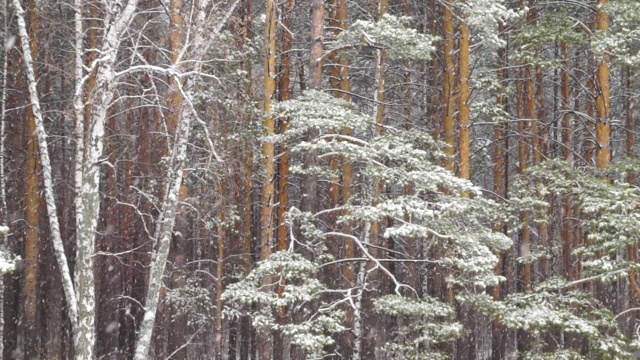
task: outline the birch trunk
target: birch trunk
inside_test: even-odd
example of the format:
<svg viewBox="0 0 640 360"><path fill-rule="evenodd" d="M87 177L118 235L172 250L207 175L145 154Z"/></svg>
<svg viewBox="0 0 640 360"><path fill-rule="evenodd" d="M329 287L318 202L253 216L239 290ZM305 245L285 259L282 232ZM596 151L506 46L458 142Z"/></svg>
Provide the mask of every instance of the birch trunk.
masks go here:
<svg viewBox="0 0 640 360"><path fill-rule="evenodd" d="M154 325L162 280L163 275L169 252L172 234L179 202L179 193L182 182L183 168L187 153L187 143L190 129L191 115L182 116L177 132L167 177L168 181L162 208L161 218L159 219L154 237L156 249L153 253L150 267L149 278L145 307L145 311L138 335L134 358L136 360L147 360Z"/></svg>
<svg viewBox="0 0 640 360"><path fill-rule="evenodd" d="M82 212L76 212L77 245L76 256L76 289L78 301L78 327L74 342L76 350L76 359L94 359L95 333L95 276L93 268L96 236L100 207L100 176L101 158L104 146L103 141L107 112L113 98L115 85L115 76L114 65L116 61L122 36L134 16L137 6L137 0L130 0L120 13L114 15L114 20L105 35L101 51L104 56L98 66L95 78L96 86L89 101L92 105L84 160L81 186L79 195L81 203Z"/></svg>
<svg viewBox="0 0 640 360"><path fill-rule="evenodd" d="M72 325L72 334L75 334L77 330L77 304L72 281L62 241L61 236L55 201L55 196L53 186L51 166L47 144L47 136L44 126L43 118L39 98L36 87L36 80L26 24L24 18L24 11L19 0L13 0L13 4L15 9L17 20L22 52L28 84L28 89L31 106L35 120L36 132L39 150L44 189L44 193L51 234L57 263L61 273L61 278L67 304L67 313Z"/></svg>
<svg viewBox="0 0 640 360"><path fill-rule="evenodd" d="M150 347L162 283L162 279L168 258L175 221L179 203L187 151L191 122L198 116L188 95L192 83L186 81L183 87L180 78L176 76L173 80L182 98L182 105L169 162L166 187L164 194L164 198L154 236L154 247L150 267L145 305L145 311L137 337L134 358L136 360L147 360ZM193 42L194 54L192 59L196 64L193 72L197 74L201 69L201 60L207 52L211 42L203 36L203 32L208 26L206 12L209 4L208 0L197 1L197 13L194 28L196 29ZM230 17L239 1L235 1L220 23L212 30L212 36L216 36Z"/></svg>

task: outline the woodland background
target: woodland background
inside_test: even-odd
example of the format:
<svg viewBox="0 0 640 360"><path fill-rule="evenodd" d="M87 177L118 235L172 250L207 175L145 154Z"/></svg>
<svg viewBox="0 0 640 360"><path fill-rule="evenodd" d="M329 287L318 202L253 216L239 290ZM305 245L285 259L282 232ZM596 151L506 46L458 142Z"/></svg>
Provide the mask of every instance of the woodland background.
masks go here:
<svg viewBox="0 0 640 360"><path fill-rule="evenodd" d="M3 233L1 355L7 359L414 359L633 359L640 343L638 257L640 222L636 134L640 32L640 8L635 0L250 0L2 0L2 58L0 144L0 219Z"/></svg>

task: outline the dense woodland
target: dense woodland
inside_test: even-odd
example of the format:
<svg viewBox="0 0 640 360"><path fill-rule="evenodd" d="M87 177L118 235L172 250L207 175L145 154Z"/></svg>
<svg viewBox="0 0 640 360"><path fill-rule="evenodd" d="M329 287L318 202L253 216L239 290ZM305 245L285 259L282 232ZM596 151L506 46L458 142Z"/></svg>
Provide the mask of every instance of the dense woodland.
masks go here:
<svg viewBox="0 0 640 360"><path fill-rule="evenodd" d="M635 359L640 348L639 173L636 101L640 93L640 4L633 0L8 0L0 0L2 31L0 153L1 296L0 353L4 359L464 359Z"/></svg>

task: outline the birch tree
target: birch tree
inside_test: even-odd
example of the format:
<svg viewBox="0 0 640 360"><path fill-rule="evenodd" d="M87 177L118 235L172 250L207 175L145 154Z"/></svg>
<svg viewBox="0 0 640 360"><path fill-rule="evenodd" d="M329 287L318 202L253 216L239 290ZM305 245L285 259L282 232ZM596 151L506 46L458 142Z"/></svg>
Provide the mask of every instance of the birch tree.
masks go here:
<svg viewBox="0 0 640 360"><path fill-rule="evenodd" d="M30 104L34 117L41 165L45 199L53 243L56 254L56 259L61 273L67 308L68 316L72 325L72 335L77 333L78 314L76 296L61 237L53 187L51 164L47 144L47 136L44 126L44 120L41 110L40 101L36 86L37 82L35 75L27 27L24 18L24 11L19 0L13 0L17 20L23 59L27 78ZM74 348L78 348L78 342L74 342Z"/></svg>
<svg viewBox="0 0 640 360"><path fill-rule="evenodd" d="M92 359L95 345L95 296L93 258L95 250L95 239L99 213L100 201L99 193L101 157L103 148L104 123L113 95L115 73L114 68L120 42L123 34L133 17L137 6L137 0L128 1L124 9L119 5L108 3L111 23L106 31L101 51L102 56L90 65L96 70L96 84L98 90L92 93L89 100L93 105L90 120L88 142L85 147L86 151L82 165L76 168L76 180L82 179L81 185L77 184L76 221L77 240L75 287L73 285L60 233L51 174L51 166L47 146L47 137L44 127L39 97L36 86L37 83L23 11L19 0L14 0L13 4L16 11L32 109L35 119L48 215L58 264L62 275L69 316L72 324L75 354L76 359ZM75 2L76 19L76 51L82 55L81 38L81 19L82 7L80 1ZM80 115L79 107L82 84L76 86L76 116ZM76 62L76 77L79 77L80 64ZM86 75L77 81L87 81ZM82 120L77 120L76 125L84 120L84 115Z"/></svg>
<svg viewBox="0 0 640 360"><path fill-rule="evenodd" d="M220 160L215 152L211 138L193 103L193 94L198 88L199 75L201 75L203 63L213 41L218 35L235 10L240 1L236 0L214 27L212 26L213 18L208 18L210 0L200 0L196 2L195 14L190 22L193 31L191 43L184 43L179 56L175 59L173 68L167 69L151 67L152 70L171 75L177 90L181 97L181 106L172 147L169 156L163 202L160 208L160 213L152 239L154 243L150 266L148 286L146 291L144 315L137 337L134 359L143 360L148 358L164 271L167 263L177 213L180 200L180 192L182 184L190 131L192 122L197 121L205 127L205 131L212 154L216 160ZM190 70L194 76L186 79L183 84L181 71L184 65L179 63L188 61L194 64ZM210 32L204 31L209 27L213 28ZM189 56L181 60L180 56Z"/></svg>

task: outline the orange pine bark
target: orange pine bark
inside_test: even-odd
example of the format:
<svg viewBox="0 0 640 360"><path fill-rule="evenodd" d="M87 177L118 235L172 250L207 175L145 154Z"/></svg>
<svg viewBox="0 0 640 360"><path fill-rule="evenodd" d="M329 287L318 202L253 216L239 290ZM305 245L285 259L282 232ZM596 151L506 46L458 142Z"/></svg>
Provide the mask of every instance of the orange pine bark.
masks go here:
<svg viewBox="0 0 640 360"><path fill-rule="evenodd" d="M260 237L260 259L265 260L270 257L274 234L273 211L275 196L274 178L275 174L274 157L275 148L273 142L265 141L262 145L263 166L264 171L261 195L261 205L260 222L261 226ZM264 89L263 110L265 114L263 125L267 136L275 135L275 121L270 112L275 91L275 73L276 33L277 6L274 0L266 0L266 7L264 47L265 52L263 85ZM270 334L264 329L259 331L257 339L258 359L263 360L271 360L273 352L273 346ZM264 279L263 284L270 283L269 279Z"/></svg>
<svg viewBox="0 0 640 360"><path fill-rule="evenodd" d="M26 358L37 357L38 349L38 337L37 314L38 304L37 297L39 254L40 246L39 215L38 210L39 206L40 190L39 180L38 143L35 134L36 120L30 105L27 109L27 124L26 128L27 152L26 205L25 212L26 230L24 244L25 258L24 281L22 292L24 299L24 322L23 326L25 339L24 351ZM29 24L29 40L33 61L37 62L39 46L38 39L38 19L35 0L29 0L28 20ZM34 66L34 72L36 79L38 76L38 68Z"/></svg>
<svg viewBox="0 0 640 360"><path fill-rule="evenodd" d="M601 169L605 167L610 163L611 157L610 145L611 127L609 115L610 115L610 88L609 57L607 54L599 54L597 63L595 87L596 95L596 111L597 115L596 120L596 166ZM608 0L597 0L596 7L596 12L595 31L606 31L609 27L609 17L604 8L609 2Z"/></svg>
<svg viewBox="0 0 640 360"><path fill-rule="evenodd" d="M284 222L284 215L289 209L289 179L290 153L287 144L280 145L280 159L278 165L278 197L277 220L277 250L282 251L286 249L288 244L287 238L288 234L288 229ZM279 91L280 101L291 100L291 87L290 83L291 71L291 60L290 51L292 47L292 37L291 33L287 31L282 31L282 37L281 74L279 80ZM291 28L294 5L294 0L286 0L283 15L283 23L286 29ZM281 119L279 123L279 132L284 133L287 128L287 119Z"/></svg>

